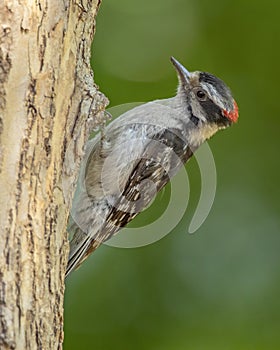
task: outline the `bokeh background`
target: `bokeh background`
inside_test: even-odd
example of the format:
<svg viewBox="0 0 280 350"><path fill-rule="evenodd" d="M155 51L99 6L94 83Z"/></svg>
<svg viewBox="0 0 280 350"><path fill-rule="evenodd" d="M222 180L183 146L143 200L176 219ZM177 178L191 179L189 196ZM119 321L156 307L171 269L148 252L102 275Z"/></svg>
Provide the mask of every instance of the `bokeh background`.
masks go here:
<svg viewBox="0 0 280 350"><path fill-rule="evenodd" d="M279 138L280 120L279 96L280 32L279 19L280 3L275 0L260 1L228 0L172 0L104 0L97 18L97 32L94 40L92 61L96 82L109 98L112 106L130 102L146 101L173 96L176 90L177 78L168 58L173 55L190 70L206 70L222 78L232 89L240 109L240 120L237 125L216 135L209 143L214 155L218 176L216 197L210 214L201 228L193 236L186 233L199 197L200 189L200 174L194 158L187 165L191 189L189 206L185 216L173 231L155 244L135 249L121 249L102 245L84 265L67 280L65 308L65 349L84 349L109 350L113 349L156 350L239 350L280 349L280 218L279 189L280 169L279 158L280 142ZM149 210L138 218L138 226L158 213L154 204ZM169 192L168 188L156 201L163 204Z"/></svg>

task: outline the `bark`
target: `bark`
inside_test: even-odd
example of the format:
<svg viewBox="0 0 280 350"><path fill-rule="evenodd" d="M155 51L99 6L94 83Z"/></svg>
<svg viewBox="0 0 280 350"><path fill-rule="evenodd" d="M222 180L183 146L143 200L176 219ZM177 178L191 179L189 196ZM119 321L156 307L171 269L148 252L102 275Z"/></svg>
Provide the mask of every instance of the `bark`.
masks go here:
<svg viewBox="0 0 280 350"><path fill-rule="evenodd" d="M63 311L64 279L68 250L66 227L68 215L84 145L93 126L103 122L105 106L108 102L93 82L93 76L90 66L90 48L95 26L95 16L100 4L100 0L59 1L55 0L2 0L0 4L0 349L53 349L62 348L63 336Z"/></svg>

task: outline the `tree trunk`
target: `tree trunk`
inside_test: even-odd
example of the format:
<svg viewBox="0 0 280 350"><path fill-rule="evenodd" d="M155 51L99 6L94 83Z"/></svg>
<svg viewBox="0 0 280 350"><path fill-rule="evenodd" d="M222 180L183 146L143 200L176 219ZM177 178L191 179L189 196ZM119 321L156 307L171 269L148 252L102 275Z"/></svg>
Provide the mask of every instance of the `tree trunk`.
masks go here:
<svg viewBox="0 0 280 350"><path fill-rule="evenodd" d="M93 83L93 76L90 66L90 49L95 27L95 16L101 1L97 0L58 1L54 0L2 0L0 4L0 262L0 349L53 349L62 348L63 336L63 311L64 279L68 250L66 227L69 210L84 146L91 128L104 120L104 110L107 100Z"/></svg>

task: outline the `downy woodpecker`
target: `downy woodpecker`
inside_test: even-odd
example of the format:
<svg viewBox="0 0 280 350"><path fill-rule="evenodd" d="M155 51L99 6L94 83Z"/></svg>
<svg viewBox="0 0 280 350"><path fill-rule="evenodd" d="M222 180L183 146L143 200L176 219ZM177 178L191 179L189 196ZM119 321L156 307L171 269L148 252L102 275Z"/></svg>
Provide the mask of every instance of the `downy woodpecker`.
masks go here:
<svg viewBox="0 0 280 350"><path fill-rule="evenodd" d="M85 156L81 169L79 185L73 204L71 223L68 230L72 235L69 258L66 275L76 268L103 242L111 237L129 222L151 202L157 192L159 192L187 161L201 144L221 129L227 128L238 120L238 107L229 89L222 80L209 73L197 71L190 72L174 58L170 58L177 72L179 84L176 96L171 98L149 102L134 108L123 114L112 122L105 128L103 136L98 135L87 143Z"/></svg>

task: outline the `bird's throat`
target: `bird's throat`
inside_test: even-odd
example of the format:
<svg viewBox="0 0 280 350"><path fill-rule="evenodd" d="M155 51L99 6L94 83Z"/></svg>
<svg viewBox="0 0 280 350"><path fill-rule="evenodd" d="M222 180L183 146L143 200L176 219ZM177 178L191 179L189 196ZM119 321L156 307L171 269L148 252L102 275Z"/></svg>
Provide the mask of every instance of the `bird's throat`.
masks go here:
<svg viewBox="0 0 280 350"><path fill-rule="evenodd" d="M218 126L217 124L213 123L209 124L203 124L193 129L189 136L189 145L194 148L198 147L204 142L210 138L219 130L225 128L225 127Z"/></svg>

